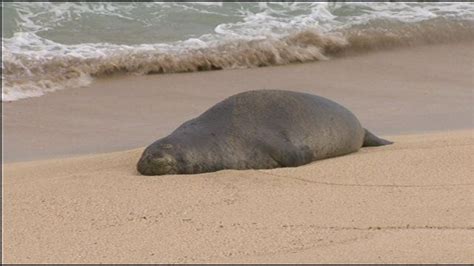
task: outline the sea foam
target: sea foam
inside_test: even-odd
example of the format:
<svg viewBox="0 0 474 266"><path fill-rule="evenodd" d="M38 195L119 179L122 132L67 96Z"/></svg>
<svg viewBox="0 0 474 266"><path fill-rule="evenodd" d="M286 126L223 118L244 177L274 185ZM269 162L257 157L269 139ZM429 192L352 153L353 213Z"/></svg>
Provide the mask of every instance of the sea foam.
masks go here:
<svg viewBox="0 0 474 266"><path fill-rule="evenodd" d="M284 3L217 3L212 5L187 3L137 3L133 4L113 3L24 3L20 5L12 3L4 7L16 12L16 17L6 19L10 25L2 39L3 56L2 65L2 101L9 101L38 96L55 90L89 85L93 78L113 74L141 74L182 72L255 67L324 60L343 55L410 45L430 44L474 39L474 3L369 3L334 4L328 3ZM188 19L174 19L170 14L188 14ZM114 21L121 25L109 24L109 29L96 21ZM130 27L126 33L114 33L120 27ZM161 34L153 37L153 28ZM100 27L89 32L88 27ZM95 35L96 41L89 41ZM175 28L175 32L165 31Z"/></svg>

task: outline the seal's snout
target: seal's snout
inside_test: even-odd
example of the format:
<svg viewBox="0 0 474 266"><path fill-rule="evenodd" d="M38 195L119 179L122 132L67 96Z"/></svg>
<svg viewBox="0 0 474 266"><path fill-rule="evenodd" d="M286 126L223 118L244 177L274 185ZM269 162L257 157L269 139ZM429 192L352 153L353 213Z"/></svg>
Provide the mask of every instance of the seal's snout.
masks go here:
<svg viewBox="0 0 474 266"><path fill-rule="evenodd" d="M137 171L143 175L157 175L176 174L176 161L170 156L155 157L155 156L148 154L143 154L139 161L137 165Z"/></svg>

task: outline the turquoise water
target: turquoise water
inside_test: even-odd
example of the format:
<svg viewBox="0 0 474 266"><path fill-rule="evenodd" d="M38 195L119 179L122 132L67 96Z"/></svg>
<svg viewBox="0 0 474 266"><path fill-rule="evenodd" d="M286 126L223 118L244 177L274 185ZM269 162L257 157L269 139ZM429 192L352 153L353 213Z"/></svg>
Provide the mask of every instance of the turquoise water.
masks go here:
<svg viewBox="0 0 474 266"><path fill-rule="evenodd" d="M295 2L257 3L216 2L212 3L163 3L149 2L127 3L96 2L92 3L57 3L20 2L14 3L2 3L3 21L2 101L9 101L38 96L54 90L88 85L93 78L114 73L140 74L178 72L262 66L322 60L327 60L341 52L378 49L394 46L453 41L474 37L474 3L299 3Z"/></svg>

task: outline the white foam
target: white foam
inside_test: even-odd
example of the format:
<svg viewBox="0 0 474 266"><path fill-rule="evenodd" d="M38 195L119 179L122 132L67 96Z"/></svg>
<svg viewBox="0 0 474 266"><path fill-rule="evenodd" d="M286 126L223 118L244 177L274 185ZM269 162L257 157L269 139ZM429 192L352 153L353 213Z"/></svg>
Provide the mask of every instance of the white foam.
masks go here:
<svg viewBox="0 0 474 266"><path fill-rule="evenodd" d="M2 101L9 101L29 97L39 96L55 90L86 85L90 82L91 75L101 74L102 69L139 73L145 73L150 71L149 65L165 59L167 54L181 59L189 54L194 56L201 50L223 46L228 47L246 42L261 41L271 50L270 43L295 33L312 29L324 33L332 33L380 20L413 23L442 17L452 19L474 20L474 3L342 3L338 2L324 3L285 2L269 3L264 2L252 3L232 3L228 2L170 3L116 3L112 2L90 3L53 3L24 2L3 4L17 11L17 24L19 31L9 38L2 37L3 59L2 63L3 77ZM218 16L220 20L228 18L226 22L215 25L210 20L208 32L198 36L183 35L182 40L173 42L161 42L157 40L151 43L136 44L92 43L64 44L42 37L46 30L52 31L83 16L101 16L105 18L113 17L128 21L140 22L141 27L161 27L167 25L166 14L184 9L189 16L204 24L202 17ZM320 51L309 51L315 47L294 47L307 50L292 51L305 59L305 52L311 58ZM124 33L124 40L134 38L135 32ZM279 59L280 55L276 52L277 62L285 62ZM236 63L234 67L246 67Z"/></svg>
<svg viewBox="0 0 474 266"><path fill-rule="evenodd" d="M92 78L88 75L83 73L79 77L71 79L63 80L51 80L29 81L16 82L9 84L2 78L2 101L6 102L13 101L26 98L37 97L41 96L47 93L67 88L73 88L84 87L88 85L92 82Z"/></svg>

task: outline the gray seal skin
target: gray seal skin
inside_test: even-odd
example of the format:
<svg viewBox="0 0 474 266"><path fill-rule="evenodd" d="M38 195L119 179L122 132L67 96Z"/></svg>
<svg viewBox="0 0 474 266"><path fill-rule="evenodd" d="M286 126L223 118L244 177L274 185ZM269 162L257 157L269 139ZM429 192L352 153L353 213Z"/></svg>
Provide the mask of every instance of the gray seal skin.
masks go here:
<svg viewBox="0 0 474 266"><path fill-rule="evenodd" d="M272 90L255 90L237 94L226 99L215 105L198 117L184 123L168 136L158 140L145 149L137 165L138 172L144 175L193 174L229 169L267 169L281 167L293 167L303 165L318 160L342 155L354 152L365 146L379 146L393 143L379 138L363 128L357 118L346 108L328 99L318 96L299 92Z"/></svg>

